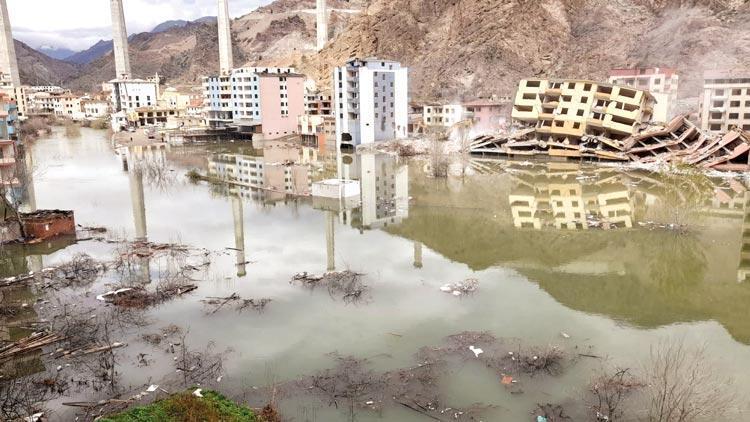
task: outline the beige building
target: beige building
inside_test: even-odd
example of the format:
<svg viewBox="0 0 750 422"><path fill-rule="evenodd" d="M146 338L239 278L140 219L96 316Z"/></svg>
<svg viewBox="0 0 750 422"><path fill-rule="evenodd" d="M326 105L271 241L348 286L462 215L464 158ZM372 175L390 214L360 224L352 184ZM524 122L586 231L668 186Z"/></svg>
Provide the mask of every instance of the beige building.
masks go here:
<svg viewBox="0 0 750 422"><path fill-rule="evenodd" d="M535 127L538 137L550 142L560 142L568 144L576 144L583 135L601 135L613 139L621 139L637 133L645 124L651 121L654 103L654 97L647 91L605 83L583 80L555 80L529 79L520 81L512 113L513 120L524 122Z"/></svg>
<svg viewBox="0 0 750 422"><path fill-rule="evenodd" d="M609 83L624 86L629 86L637 89L649 91L655 98L653 114L653 121L658 122L667 122L675 116L674 107L676 102L679 83L679 76L675 69L657 67L653 68L616 69L610 70Z"/></svg>
<svg viewBox="0 0 750 422"><path fill-rule="evenodd" d="M735 127L750 131L750 72L743 75L724 72L705 72L704 77L704 86L700 106L701 129L713 132L726 132Z"/></svg>

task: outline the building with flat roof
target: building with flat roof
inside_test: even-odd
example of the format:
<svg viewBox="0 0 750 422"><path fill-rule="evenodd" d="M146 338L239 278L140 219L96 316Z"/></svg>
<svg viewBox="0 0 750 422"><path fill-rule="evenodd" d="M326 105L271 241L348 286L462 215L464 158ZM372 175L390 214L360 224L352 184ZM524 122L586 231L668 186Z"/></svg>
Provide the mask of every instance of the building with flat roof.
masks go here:
<svg viewBox="0 0 750 422"><path fill-rule="evenodd" d="M236 126L256 128L257 132L267 139L271 139L298 133L298 117L305 114L304 89L304 75L299 74L292 68L262 67L232 69L227 75L216 75L203 78L204 106L206 125L211 128L219 128Z"/></svg>
<svg viewBox="0 0 750 422"><path fill-rule="evenodd" d="M338 147L350 147L382 141L406 138L408 129L408 69L397 62L371 58L366 59L351 59L345 65L335 68L333 78L337 141Z"/></svg>
<svg viewBox="0 0 750 422"><path fill-rule="evenodd" d="M549 141L566 143L575 145L583 135L601 135L613 139L622 139L638 132L652 119L654 97L647 91L605 83L583 80L561 80L527 79L519 82L512 114L513 119L535 127L538 138Z"/></svg>
<svg viewBox="0 0 750 422"><path fill-rule="evenodd" d="M713 132L726 132L736 127L750 132L750 72L740 73L734 73L722 71L713 71L704 73L704 85L700 103L700 126L702 130Z"/></svg>

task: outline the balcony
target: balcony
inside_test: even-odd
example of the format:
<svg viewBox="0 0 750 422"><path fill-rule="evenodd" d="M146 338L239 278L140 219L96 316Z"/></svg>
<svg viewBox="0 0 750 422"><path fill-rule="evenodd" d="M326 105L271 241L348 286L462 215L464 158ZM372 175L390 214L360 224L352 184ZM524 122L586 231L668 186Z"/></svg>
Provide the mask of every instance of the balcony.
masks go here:
<svg viewBox="0 0 750 422"><path fill-rule="evenodd" d="M0 166L8 166L13 165L16 163L16 159L13 157L9 157L11 158L0 158Z"/></svg>

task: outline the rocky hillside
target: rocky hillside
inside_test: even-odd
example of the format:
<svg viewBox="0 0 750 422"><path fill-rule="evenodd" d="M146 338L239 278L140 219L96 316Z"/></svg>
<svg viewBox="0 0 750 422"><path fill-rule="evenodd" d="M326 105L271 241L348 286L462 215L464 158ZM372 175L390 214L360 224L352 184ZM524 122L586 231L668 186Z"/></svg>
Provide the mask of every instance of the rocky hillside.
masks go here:
<svg viewBox="0 0 750 422"><path fill-rule="evenodd" d="M78 74L79 70L78 66L61 60L57 60L35 50L24 43L16 40L15 47L19 68L20 77L22 83L32 85L61 85L70 78Z"/></svg>
<svg viewBox="0 0 750 422"><path fill-rule="evenodd" d="M326 82L333 66L352 56L376 56L399 60L410 67L411 89L416 98L449 100L460 97L512 93L517 80L522 77L537 76L603 79L611 67L666 66L678 68L682 75L682 95L695 95L704 69L749 67L750 63L750 4L745 0L460 0L373 0L362 14L352 19L347 30L336 38L321 54L307 59L302 69Z"/></svg>
<svg viewBox="0 0 750 422"><path fill-rule="evenodd" d="M315 52L315 0L278 0L274 3L231 21L235 65L290 65L303 56ZM215 20L203 20L157 32L144 33L131 36L129 44L132 70L135 77L147 77L157 72L164 77L165 82L173 84L194 84L200 82L200 77L218 71L218 38ZM91 90L96 88L100 82L111 79L115 73L112 52L82 67L80 73L66 82L69 87L81 90ZM330 28L332 37L345 30L347 21L355 14L337 10L342 9L355 9L361 5L362 1L328 0L332 13Z"/></svg>
<svg viewBox="0 0 750 422"><path fill-rule="evenodd" d="M676 67L681 72L683 97L695 96L701 84L701 74L706 69L729 68L750 68L750 3L746 0L344 0L329 0L331 42L319 55L315 50L315 0L278 0L232 21L236 65L292 65L315 78L323 85L329 85L332 67L351 57L375 56L398 60L410 67L410 86L414 99L452 100L467 97L512 94L518 79L529 76L604 79L612 67L655 66ZM139 34L132 37L130 48L134 76L143 78L159 71L171 83L197 83L201 75L215 72L218 65L217 39L215 22L190 24L158 33ZM73 88L90 89L114 74L113 57L109 54L81 68L76 75L68 77L75 68L60 69L60 76Z"/></svg>

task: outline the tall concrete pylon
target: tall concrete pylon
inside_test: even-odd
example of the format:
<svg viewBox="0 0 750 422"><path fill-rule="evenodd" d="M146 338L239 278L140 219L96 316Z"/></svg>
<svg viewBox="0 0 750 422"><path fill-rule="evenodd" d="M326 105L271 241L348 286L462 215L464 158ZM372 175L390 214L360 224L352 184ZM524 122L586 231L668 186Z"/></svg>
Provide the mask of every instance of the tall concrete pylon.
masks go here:
<svg viewBox="0 0 750 422"><path fill-rule="evenodd" d="M15 88L20 86L20 79L11 26L7 6L6 0L0 0L0 6L2 9L0 15L0 71L6 74Z"/></svg>
<svg viewBox="0 0 750 422"><path fill-rule="evenodd" d="M222 75L227 74L233 69L233 55L231 33L231 28L228 5L228 0L218 0L218 26L219 48L220 72Z"/></svg>
<svg viewBox="0 0 750 422"><path fill-rule="evenodd" d="M328 26L327 15L326 0L317 0L316 15L317 37L317 50L319 51L323 49L328 40Z"/></svg>
<svg viewBox="0 0 750 422"><path fill-rule="evenodd" d="M113 33L113 52L115 60L116 74L116 79L131 79L131 69L129 59L127 32L125 21L123 5L121 0L110 0L111 6L112 25Z"/></svg>

